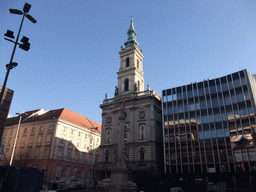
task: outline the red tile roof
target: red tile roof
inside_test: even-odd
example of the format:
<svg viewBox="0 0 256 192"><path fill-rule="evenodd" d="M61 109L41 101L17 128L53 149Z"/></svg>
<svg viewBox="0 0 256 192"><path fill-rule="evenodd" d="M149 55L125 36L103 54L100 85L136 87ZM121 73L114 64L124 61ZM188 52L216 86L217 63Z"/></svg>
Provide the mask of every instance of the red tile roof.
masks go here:
<svg viewBox="0 0 256 192"><path fill-rule="evenodd" d="M88 118L71 111L65 108L63 108L63 110L59 118L60 119L70 122L77 125L81 127L83 127L93 130L91 131L97 132L101 132L101 124L97 123L96 122L89 119ZM90 128L96 128L97 126L98 131Z"/></svg>
<svg viewBox="0 0 256 192"><path fill-rule="evenodd" d="M50 120L55 119L61 119L63 120L85 128L90 129L95 132L101 132L101 124L95 122L83 116L69 110L65 108L61 108L63 109L50 110L40 115L35 115L30 117L28 117L34 113L38 112L41 109L30 111L25 112L18 116L14 117L8 118L6 122L6 126L10 126L13 125L18 124L20 116L22 116L22 120L21 123L28 123L33 122ZM92 128L96 128L97 126L97 130L96 130Z"/></svg>

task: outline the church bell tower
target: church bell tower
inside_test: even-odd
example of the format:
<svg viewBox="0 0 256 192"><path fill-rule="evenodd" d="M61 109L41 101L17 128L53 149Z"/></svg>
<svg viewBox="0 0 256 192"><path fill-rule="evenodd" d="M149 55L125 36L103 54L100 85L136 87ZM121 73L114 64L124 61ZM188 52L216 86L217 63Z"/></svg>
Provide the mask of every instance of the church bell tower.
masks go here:
<svg viewBox="0 0 256 192"><path fill-rule="evenodd" d="M162 133L161 98L154 90L150 90L149 85L144 91L145 77L143 73L143 53L139 48L139 44L136 39L137 34L134 26L133 19L132 19L127 33L128 37L120 51L120 66L118 72L118 84L116 87L114 98L107 98L107 94L100 107L102 110L102 124L101 143L98 149L98 157L94 172L97 173L98 181L103 181L97 186L120 186L120 183L125 183L128 179L127 173L138 173L138 171L154 171L155 174L162 172L162 164L163 166L162 153L163 142ZM115 191L111 189L110 191Z"/></svg>
<svg viewBox="0 0 256 192"><path fill-rule="evenodd" d="M139 92L144 91L144 79L145 77L143 73L143 57L142 50L139 50L139 44L136 40L137 33L134 27L133 20L133 18L132 18L130 26L127 33L128 37L127 41L124 43L125 47L125 48L121 47L121 51L119 52L120 56L120 65L119 72L117 72L118 76L118 95L122 95L134 92ZM117 94L116 92L115 97Z"/></svg>

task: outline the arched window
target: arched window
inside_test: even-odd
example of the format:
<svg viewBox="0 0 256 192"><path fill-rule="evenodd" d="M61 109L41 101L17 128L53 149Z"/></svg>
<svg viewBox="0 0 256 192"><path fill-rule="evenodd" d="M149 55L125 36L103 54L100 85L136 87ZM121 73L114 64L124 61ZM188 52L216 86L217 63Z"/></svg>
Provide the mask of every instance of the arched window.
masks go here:
<svg viewBox="0 0 256 192"><path fill-rule="evenodd" d="M109 149L106 149L105 152L105 162L108 162L109 160Z"/></svg>
<svg viewBox="0 0 256 192"><path fill-rule="evenodd" d="M127 58L126 61L126 67L129 67L129 58Z"/></svg>
<svg viewBox="0 0 256 192"><path fill-rule="evenodd" d="M137 68L139 68L139 60L137 60Z"/></svg>
<svg viewBox="0 0 256 192"><path fill-rule="evenodd" d="M129 89L129 80L127 79L125 79L124 86L124 91L128 91Z"/></svg>
<svg viewBox="0 0 256 192"><path fill-rule="evenodd" d="M140 161L144 161L145 151L144 147L141 147L139 150Z"/></svg>
<svg viewBox="0 0 256 192"><path fill-rule="evenodd" d="M137 89L139 93L140 91L140 81L138 79L138 86Z"/></svg>

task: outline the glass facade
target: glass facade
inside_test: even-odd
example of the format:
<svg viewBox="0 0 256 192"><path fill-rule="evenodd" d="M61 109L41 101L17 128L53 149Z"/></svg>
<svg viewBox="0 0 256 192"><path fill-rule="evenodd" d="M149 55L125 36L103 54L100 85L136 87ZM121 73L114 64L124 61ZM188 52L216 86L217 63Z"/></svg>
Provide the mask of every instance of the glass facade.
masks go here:
<svg viewBox="0 0 256 192"><path fill-rule="evenodd" d="M246 69L220 78L212 79L208 79L201 82L195 82L184 86L168 89L162 91L162 106L163 122L164 150L165 172L181 173L190 172L228 172L251 171L255 169L256 165L256 155L254 133L255 125L255 91L256 89L255 78L248 73Z"/></svg>

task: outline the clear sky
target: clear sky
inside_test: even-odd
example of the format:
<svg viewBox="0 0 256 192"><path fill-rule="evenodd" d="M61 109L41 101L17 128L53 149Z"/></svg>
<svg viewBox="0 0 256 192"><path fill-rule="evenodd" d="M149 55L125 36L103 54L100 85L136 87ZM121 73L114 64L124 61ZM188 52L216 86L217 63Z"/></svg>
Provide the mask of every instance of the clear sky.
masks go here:
<svg viewBox="0 0 256 192"><path fill-rule="evenodd" d="M171 0L167 1L155 0L65 0L28 0L32 6L29 13L39 22L35 24L25 19L21 34L30 38L31 47L28 53L18 48L13 61L18 62L18 67L12 69L8 80L7 87L15 91L10 110L10 114L42 108L46 110L65 108L87 117L101 124L101 110L99 106L103 102L106 92L109 98L113 98L117 82L117 72L119 68L119 54L120 48L127 39L127 31L130 25L131 16L133 15L135 28L137 32L137 40L144 55L143 65L145 78L145 85L150 82L150 88L160 94L163 89L184 85L205 79L220 77L247 68L251 74L256 74L256 38L256 1L242 0ZM22 0L0 0L0 34L2 34L0 41L0 84L3 84L6 71L5 65L9 62L13 47L12 43L4 40L4 33L9 29L17 35L22 16L9 13L9 8L22 9L26 1Z"/></svg>

